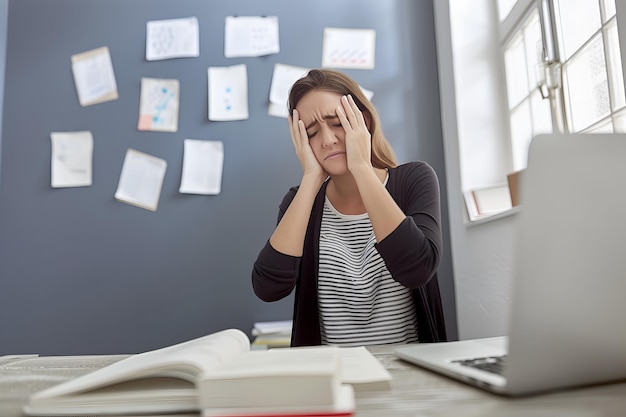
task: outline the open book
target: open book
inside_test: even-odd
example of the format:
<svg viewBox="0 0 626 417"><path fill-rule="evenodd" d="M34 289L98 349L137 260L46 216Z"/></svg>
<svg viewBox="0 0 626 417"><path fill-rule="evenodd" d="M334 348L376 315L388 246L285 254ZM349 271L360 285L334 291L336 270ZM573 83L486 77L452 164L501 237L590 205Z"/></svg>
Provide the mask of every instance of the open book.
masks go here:
<svg viewBox="0 0 626 417"><path fill-rule="evenodd" d="M264 351L250 351L250 340L241 330L230 329L178 344L130 356L100 369L33 394L23 410L29 415L64 416L92 414L102 415L129 414L153 414L201 412L204 417L216 416L311 415L347 416L354 413L354 386L361 384L366 387L374 381L387 382L392 378L378 361L364 348L287 348ZM367 354L362 360L355 360L363 351Z"/></svg>

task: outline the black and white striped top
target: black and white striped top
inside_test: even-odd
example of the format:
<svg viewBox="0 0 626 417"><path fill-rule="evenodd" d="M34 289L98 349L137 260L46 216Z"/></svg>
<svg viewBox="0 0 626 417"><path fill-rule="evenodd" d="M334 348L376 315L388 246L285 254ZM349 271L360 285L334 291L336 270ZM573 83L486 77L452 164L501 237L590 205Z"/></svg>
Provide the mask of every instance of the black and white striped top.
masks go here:
<svg viewBox="0 0 626 417"><path fill-rule="evenodd" d="M418 339L416 313L411 291L393 279L380 255L374 246L375 236L367 213L356 215L345 215L338 212L326 197L321 224L319 254L318 294L321 328L322 344L350 346L416 342Z"/></svg>

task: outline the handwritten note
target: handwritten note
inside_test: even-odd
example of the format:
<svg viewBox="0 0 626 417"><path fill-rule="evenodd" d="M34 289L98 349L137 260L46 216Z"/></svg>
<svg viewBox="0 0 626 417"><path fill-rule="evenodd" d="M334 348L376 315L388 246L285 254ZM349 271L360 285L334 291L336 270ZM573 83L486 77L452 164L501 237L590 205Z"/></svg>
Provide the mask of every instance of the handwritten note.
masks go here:
<svg viewBox="0 0 626 417"><path fill-rule="evenodd" d="M138 130L143 131L155 131L176 132L178 128L179 90L179 81L175 79L167 79L141 78L140 112L138 126Z"/></svg>
<svg viewBox="0 0 626 417"><path fill-rule="evenodd" d="M93 137L91 131L76 131L74 132L51 132L51 139L52 150L51 155L51 184L52 188L91 186L92 182Z"/></svg>
<svg viewBox="0 0 626 417"><path fill-rule="evenodd" d="M160 20L150 21L147 23L146 46L146 60L150 61L186 57L199 57L199 27L197 17L188 17L190 18Z"/></svg>
<svg viewBox="0 0 626 417"><path fill-rule="evenodd" d="M274 16L261 17L249 16L228 16L225 20L225 34L224 53L226 58L243 57L254 57L278 53L280 51L279 42L279 34L278 17Z"/></svg>
<svg viewBox="0 0 626 417"><path fill-rule="evenodd" d="M221 193L221 185L224 155L223 144L221 141L209 141L189 139L185 139L184 144L184 154L182 175L179 191L181 193L211 195Z"/></svg>
<svg viewBox="0 0 626 417"><path fill-rule="evenodd" d="M118 95L117 86L111 59L108 47L102 47L71 56L72 70L75 84L79 100L81 106L87 106L117 99Z"/></svg>
<svg viewBox="0 0 626 417"><path fill-rule="evenodd" d="M247 68L245 64L241 64L227 67L208 67L208 94L209 109L208 119L214 121L224 121L243 120L249 118L248 105L248 99Z"/></svg>
<svg viewBox="0 0 626 417"><path fill-rule="evenodd" d="M153 211L157 210L167 165L166 161L151 155L131 149L128 149L125 156L115 197L119 201L142 208Z"/></svg>
<svg viewBox="0 0 626 417"><path fill-rule="evenodd" d="M322 67L331 68L373 69L375 64L375 31L368 29L355 29L325 28L323 36L323 46Z"/></svg>

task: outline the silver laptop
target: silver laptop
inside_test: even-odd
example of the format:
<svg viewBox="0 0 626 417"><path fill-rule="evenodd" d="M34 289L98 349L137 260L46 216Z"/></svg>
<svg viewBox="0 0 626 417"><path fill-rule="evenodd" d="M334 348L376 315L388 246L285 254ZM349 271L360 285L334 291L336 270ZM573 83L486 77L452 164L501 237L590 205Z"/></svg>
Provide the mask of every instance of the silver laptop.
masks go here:
<svg viewBox="0 0 626 417"><path fill-rule="evenodd" d="M406 345L395 349L395 354L402 359L494 392L509 395L523 395L571 387L617 381L626 379L626 135L618 134L551 134L538 136L531 142L527 170L522 174L520 211L516 215L516 245L508 337L442 343Z"/></svg>

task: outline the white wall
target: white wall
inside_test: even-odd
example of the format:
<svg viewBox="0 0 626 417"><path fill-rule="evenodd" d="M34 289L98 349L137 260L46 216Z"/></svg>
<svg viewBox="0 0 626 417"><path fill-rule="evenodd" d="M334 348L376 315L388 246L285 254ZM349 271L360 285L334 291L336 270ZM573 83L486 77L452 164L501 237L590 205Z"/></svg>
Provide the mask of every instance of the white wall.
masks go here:
<svg viewBox="0 0 626 417"><path fill-rule="evenodd" d="M482 149L493 150L506 132L506 110L504 73L497 43L497 16L493 0L476 0L469 2L462 0L436 1L434 2L439 66L439 74L451 234L451 242L457 301L459 339L494 336L506 334L508 325L509 290L512 277L515 215L486 223L470 226L465 223L465 211L462 195L462 177L477 179L470 166L462 164ZM626 56L626 2L617 0L617 15L622 57ZM497 166L491 174L495 176L502 166ZM480 159L472 161L480 164Z"/></svg>
<svg viewBox="0 0 626 417"><path fill-rule="evenodd" d="M463 166L462 161L479 154L493 156L493 152L498 152L497 145L506 129L506 114L502 112L506 107L500 87L503 83L495 23L495 11L491 0L476 0L469 2L462 0L434 1L440 78L441 105L445 152L454 275L457 298L457 308L459 335L460 339L501 335L506 333L511 268L514 216L468 227L465 220L465 208L462 196L462 169L464 176L473 175L469 166ZM501 167L497 167L492 174L505 170L508 161L504 161Z"/></svg>

